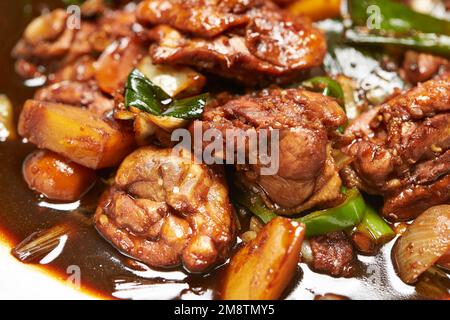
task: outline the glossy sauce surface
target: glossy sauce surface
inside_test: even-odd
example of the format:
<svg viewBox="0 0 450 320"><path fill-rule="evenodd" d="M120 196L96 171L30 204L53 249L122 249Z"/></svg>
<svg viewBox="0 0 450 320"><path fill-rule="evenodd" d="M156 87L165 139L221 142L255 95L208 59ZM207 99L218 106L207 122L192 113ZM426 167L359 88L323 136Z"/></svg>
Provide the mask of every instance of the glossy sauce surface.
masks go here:
<svg viewBox="0 0 450 320"><path fill-rule="evenodd" d="M14 246L34 232L44 230L63 223L68 224L70 232L61 252L51 259L43 257L32 263L40 264L63 280L68 278L68 267L75 265L80 267L82 289L94 292L105 298L188 299L208 299L215 298L214 292L220 282L221 268L208 275L190 275L180 270L154 270L119 253L96 232L91 218L98 198L104 186L101 182L79 202L67 204L52 203L29 190L22 178L22 162L35 147L18 140L0 143L0 203L0 233ZM286 299L312 299L316 295L328 293L340 294L353 299L405 299L418 298L414 288L403 284L393 269L390 256L392 241L376 256L359 256L360 268L357 277L348 279L342 278L338 279L312 272L305 264L300 264L291 286L285 295ZM2 33L0 48L0 63L3 75L0 79L0 93L6 94L14 104L16 112L16 119L24 100L32 96L34 89L25 83L14 73L14 62L10 55L11 50L31 18L47 8L52 8L63 5L60 0L46 1L1 1L0 9L3 13L0 22Z"/></svg>

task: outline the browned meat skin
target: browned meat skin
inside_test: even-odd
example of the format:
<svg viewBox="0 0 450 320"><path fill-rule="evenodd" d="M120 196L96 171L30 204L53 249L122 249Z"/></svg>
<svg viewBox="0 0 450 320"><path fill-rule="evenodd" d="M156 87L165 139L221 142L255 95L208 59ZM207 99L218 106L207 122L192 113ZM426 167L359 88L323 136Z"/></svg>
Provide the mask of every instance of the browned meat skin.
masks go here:
<svg viewBox="0 0 450 320"><path fill-rule="evenodd" d="M412 51L407 51L405 57L403 64L403 69L405 73L405 77L410 83L416 84L420 82L424 82L433 78L434 77L438 77L446 73L450 73L450 61L444 58L424 53L420 53Z"/></svg>
<svg viewBox="0 0 450 320"><path fill-rule="evenodd" d="M310 243L312 251L313 260L310 265L315 271L322 272L337 277L351 277L355 269L355 256L353 248L350 242L344 233L340 232L328 234L325 236L314 237L310 239Z"/></svg>
<svg viewBox="0 0 450 320"><path fill-rule="evenodd" d="M237 167L246 184L250 184L264 191L268 198L266 202L279 213L290 214L328 203L339 199L341 182L331 156L328 135L346 121L345 113L335 101L322 95L299 89L282 90L278 89L272 89L234 99L218 107L213 107L205 112L200 123L204 130L211 128L220 130L225 138L227 130L243 130L247 132L255 131L259 133L263 129L280 129L279 158L279 171L274 175L261 175L262 164L254 165L241 165ZM226 159L226 151L222 156ZM248 141L244 144L248 148ZM244 153L248 156L248 150Z"/></svg>
<svg viewBox="0 0 450 320"><path fill-rule="evenodd" d="M182 264L189 272L204 272L226 259L235 240L235 224L232 207L228 197L228 192L222 177L211 169L203 165L194 164L190 159L172 155L172 149L157 149L153 147L145 147L136 151L126 158L117 172L114 184L101 200L95 215L96 226L102 235L124 253L155 267L172 267Z"/></svg>
<svg viewBox="0 0 450 320"><path fill-rule="evenodd" d="M156 44L152 45L150 51L154 62L181 65L188 65L249 84L261 84L261 80L285 81L296 75L301 71L321 64L326 51L326 43L323 34L312 26L308 18L292 17L277 7L273 2L256 0L250 1L237 0L219 1L194 0L184 1L147 0L141 3L137 11L138 20L143 23L155 26L151 33ZM203 19L204 13L208 18Z"/></svg>
<svg viewBox="0 0 450 320"><path fill-rule="evenodd" d="M56 83L64 81L71 81L84 82L89 81L94 79L95 75L95 61L91 56L85 55L72 62L64 65L53 73L48 75L48 83ZM29 77L32 78L33 76Z"/></svg>
<svg viewBox="0 0 450 320"><path fill-rule="evenodd" d="M219 35L230 29L239 26L249 24L249 17L243 14L257 4L263 4L262 0L190 0L152 0L150 1L143 1L140 5L137 12L138 19L144 23L154 25L169 25L183 32L207 38L214 37Z"/></svg>
<svg viewBox="0 0 450 320"><path fill-rule="evenodd" d="M65 104L86 107L95 114L102 115L114 109L114 101L104 96L93 82L79 82L63 81L43 88L37 91L35 95L35 100L53 102L57 102Z"/></svg>
<svg viewBox="0 0 450 320"><path fill-rule="evenodd" d="M450 191L448 183L450 176L450 158L449 154L450 144L450 80L432 80L419 85L411 90L392 99L386 103L361 116L347 131L347 138L350 144L345 148L347 153L356 157L353 166L357 173L364 189L383 195L386 201L383 211L384 215L394 220L406 220L413 219L429 207L450 201Z"/></svg>

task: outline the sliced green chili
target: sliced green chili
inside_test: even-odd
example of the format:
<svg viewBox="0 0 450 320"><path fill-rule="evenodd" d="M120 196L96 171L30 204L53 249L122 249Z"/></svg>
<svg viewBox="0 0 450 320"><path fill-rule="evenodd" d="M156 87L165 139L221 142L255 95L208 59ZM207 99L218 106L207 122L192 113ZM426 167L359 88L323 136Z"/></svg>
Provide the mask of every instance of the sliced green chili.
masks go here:
<svg viewBox="0 0 450 320"><path fill-rule="evenodd" d="M351 189L346 192L347 198L341 205L332 208L314 212L303 217L294 220L302 222L306 225L306 236L310 237L322 235L333 232L345 230L359 224L363 219L366 208L365 200L357 189Z"/></svg>
<svg viewBox="0 0 450 320"><path fill-rule="evenodd" d="M359 44L365 44L388 45L403 47L445 56L450 58L450 36L433 34L419 33L409 36L400 37L389 35L381 35L374 33L369 33L353 29L350 29L345 32L345 37L348 42Z"/></svg>
<svg viewBox="0 0 450 320"><path fill-rule="evenodd" d="M323 235L332 232L345 230L353 227L362 222L366 208L365 201L357 189L351 189L346 192L347 198L341 205L333 208L317 211L302 217L293 219L306 224L306 237ZM267 208L262 199L256 194L249 192L242 192L237 196L237 201L258 217L265 223L267 223L277 216L274 212Z"/></svg>
<svg viewBox="0 0 450 320"><path fill-rule="evenodd" d="M348 0L348 10L352 20L355 25L366 26L371 23L375 29L379 21L379 30L392 31L404 34L409 34L413 31L446 35L450 35L450 22L417 12L405 5L391 0Z"/></svg>
<svg viewBox="0 0 450 320"><path fill-rule="evenodd" d="M261 219L263 223L267 223L277 216L274 212L269 209L264 203L264 202L260 196L250 191L241 191L236 197L237 202L246 208L259 218Z"/></svg>
<svg viewBox="0 0 450 320"><path fill-rule="evenodd" d="M352 21L353 26L359 29L350 29L345 32L345 38L352 43L398 46L445 56L450 57L450 21L440 19L414 11L405 5L389 0L348 0L348 12Z"/></svg>

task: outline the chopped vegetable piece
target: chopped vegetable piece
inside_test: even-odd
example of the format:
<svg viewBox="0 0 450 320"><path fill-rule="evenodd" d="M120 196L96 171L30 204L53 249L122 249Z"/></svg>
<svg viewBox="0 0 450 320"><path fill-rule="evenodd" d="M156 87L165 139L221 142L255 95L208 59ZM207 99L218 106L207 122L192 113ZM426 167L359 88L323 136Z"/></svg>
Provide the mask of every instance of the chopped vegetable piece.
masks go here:
<svg viewBox="0 0 450 320"><path fill-rule="evenodd" d="M236 201L249 210L258 217L266 224L278 216L264 204L264 202L260 196L248 190L238 193Z"/></svg>
<svg viewBox="0 0 450 320"><path fill-rule="evenodd" d="M184 119L194 119L200 117L206 104L207 99L209 94L204 94L194 97L188 98L180 100L175 100L161 115Z"/></svg>
<svg viewBox="0 0 450 320"><path fill-rule="evenodd" d="M22 262L27 263L33 262L46 256L59 246L62 241L72 232L71 226L67 224L63 224L61 225L57 225L49 229L32 233L32 234L25 239L12 250L12 255Z"/></svg>
<svg viewBox="0 0 450 320"><path fill-rule="evenodd" d="M394 261L396 265L400 278L406 283L410 284L416 282L419 276L431 267L450 250L450 205L439 205L431 208L422 213L407 229L405 233L399 238L394 247L393 252Z"/></svg>
<svg viewBox="0 0 450 320"><path fill-rule="evenodd" d="M348 41L353 43L382 45L399 46L446 56L450 56L450 21L443 20L417 12L404 5L388 0L348 0L348 12L354 26L362 27L359 29L350 29L345 32L345 37ZM374 7L374 11L369 9ZM372 26L368 23L375 24Z"/></svg>
<svg viewBox="0 0 450 320"><path fill-rule="evenodd" d="M40 148L47 149L62 155L75 162L91 169L97 169L116 166L135 148L134 134L121 124L104 118L85 109L56 103L28 100L25 104L19 119L19 134Z"/></svg>
<svg viewBox="0 0 450 320"><path fill-rule="evenodd" d="M351 189L346 192L347 198L342 204L336 207L314 212L303 217L298 218L293 220L306 224L306 237L322 235L332 232L345 230L359 224L363 220L366 209L365 201L357 189ZM266 207L263 201L259 196L248 191L246 192L241 192L237 199L239 203L247 208L254 214L260 218L265 224L278 216L272 211Z"/></svg>
<svg viewBox="0 0 450 320"><path fill-rule="evenodd" d="M306 233L307 237L323 235L328 233L345 230L358 224L363 220L366 207L365 201L357 189L351 189L346 192L347 197L343 204L336 207L315 212L295 220L305 224L307 228Z"/></svg>
<svg viewBox="0 0 450 320"><path fill-rule="evenodd" d="M371 6L379 10L380 18L380 26L381 30L398 32L404 34L409 34L414 31L446 35L450 35L450 21L438 19L431 16L414 11L407 6L403 4L389 0L348 0L348 10L354 24L365 27L372 17L376 19L373 15L377 12L369 10Z"/></svg>
<svg viewBox="0 0 450 320"><path fill-rule="evenodd" d="M416 285L416 291L421 295L430 299L441 300L450 300L450 279L448 275L444 272L434 267L432 267L424 272Z"/></svg>
<svg viewBox="0 0 450 320"><path fill-rule="evenodd" d="M224 283L221 292L221 298L227 300L260 300L279 299L295 274L295 270L300 258L300 252L305 232L305 225L286 218L277 217L265 226L254 239L249 242L232 257L229 265L226 271Z"/></svg>
<svg viewBox="0 0 450 320"><path fill-rule="evenodd" d="M163 90L152 82L136 68L129 75L126 87L126 96L125 94L126 104L129 108L131 106L154 115L161 115L163 103L167 105L172 102L172 98Z"/></svg>
<svg viewBox="0 0 450 320"><path fill-rule="evenodd" d="M346 31L345 36L347 41L358 44L394 45L431 53L442 55L448 57L450 56L450 36L431 34L419 33L414 35L399 37L394 36L373 34L352 29Z"/></svg>
<svg viewBox="0 0 450 320"><path fill-rule="evenodd" d="M127 107L134 107L155 116L167 116L184 119L194 119L200 117L203 111L208 95L204 94L197 96L188 98L181 100L176 100L171 97L161 88L148 79L142 72L135 68L130 74L127 82L125 98Z"/></svg>
<svg viewBox="0 0 450 320"><path fill-rule="evenodd" d="M294 15L304 15L309 17L313 20L316 21L328 18L334 18L339 16L340 12L340 8L341 0L296 0L286 9Z"/></svg>
<svg viewBox="0 0 450 320"><path fill-rule="evenodd" d="M80 199L93 185L96 179L96 175L94 170L84 167L65 158L53 152L43 150L39 150L29 155L24 162L23 167L23 175L25 180L30 188L42 194L50 199L65 201L74 201Z"/></svg>
<svg viewBox="0 0 450 320"><path fill-rule="evenodd" d="M362 222L358 225L350 233L350 235L357 248L361 251L365 253L374 253L379 246L384 244L388 242L394 238L395 234L391 228L379 215L372 207L369 206L368 205Z"/></svg>

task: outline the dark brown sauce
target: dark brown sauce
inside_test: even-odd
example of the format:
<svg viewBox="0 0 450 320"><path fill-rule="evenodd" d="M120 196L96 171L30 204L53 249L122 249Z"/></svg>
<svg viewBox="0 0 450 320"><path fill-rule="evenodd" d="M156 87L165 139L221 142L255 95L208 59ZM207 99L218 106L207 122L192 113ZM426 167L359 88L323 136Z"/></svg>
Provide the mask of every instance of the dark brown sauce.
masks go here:
<svg viewBox="0 0 450 320"><path fill-rule="evenodd" d="M81 288L105 298L126 298L169 299L215 298L214 293L220 281L220 268L208 275L189 275L179 270L168 271L154 270L120 254L97 233L91 221L91 217L102 188L101 183L76 205L77 209L71 211L70 204L63 207L51 204L28 189L22 178L21 169L23 160L35 147L18 141L0 143L0 233L14 246L34 232L47 229L58 224L67 223L73 228L62 252L52 262L41 266L61 279L68 279L68 267L75 265L81 269ZM418 298L414 288L403 284L394 272L390 256L392 242L384 248L376 257L360 256L360 270L356 278L338 279L312 272L306 265L301 264L291 286L286 294L286 299L310 299L319 294L330 293L339 294L355 299L411 299ZM39 14L41 9L62 6L59 0L45 1L0 1L0 28L2 32L0 47L0 64L3 75L0 79L0 93L6 94L13 101L17 115L24 100L32 96L34 90L25 86L23 82L14 72L14 62L10 55L11 49L20 37L23 30L32 17Z"/></svg>

